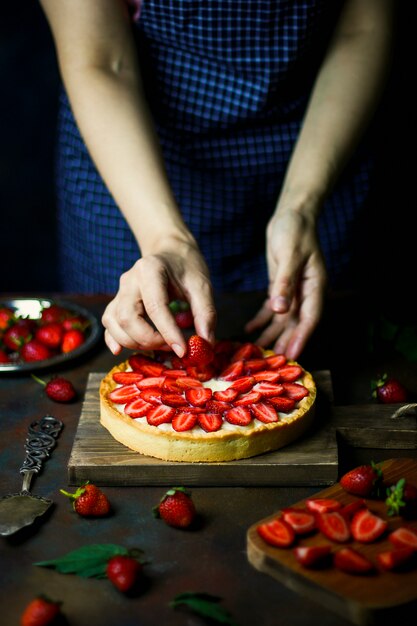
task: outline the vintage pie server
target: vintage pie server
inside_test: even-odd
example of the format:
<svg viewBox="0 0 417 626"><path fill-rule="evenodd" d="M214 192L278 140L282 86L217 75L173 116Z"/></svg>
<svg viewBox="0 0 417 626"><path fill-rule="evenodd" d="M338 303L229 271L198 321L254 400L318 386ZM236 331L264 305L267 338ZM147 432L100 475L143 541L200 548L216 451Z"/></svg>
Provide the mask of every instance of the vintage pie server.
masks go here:
<svg viewBox="0 0 417 626"><path fill-rule="evenodd" d="M49 456L56 444L56 440L63 426L62 422L47 414L41 420L30 423L28 434L25 446L26 452L26 457L20 471L24 478L21 492L6 495L0 498L0 534L5 536L13 534L22 528L31 524L46 512L53 503L51 500L30 493L30 486L33 475L39 473L43 463Z"/></svg>

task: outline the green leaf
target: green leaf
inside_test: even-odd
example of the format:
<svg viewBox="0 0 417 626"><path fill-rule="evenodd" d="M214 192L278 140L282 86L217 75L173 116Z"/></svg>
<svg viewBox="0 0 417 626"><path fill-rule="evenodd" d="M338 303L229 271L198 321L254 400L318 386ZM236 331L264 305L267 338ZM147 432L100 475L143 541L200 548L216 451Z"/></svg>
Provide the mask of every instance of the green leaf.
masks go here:
<svg viewBox="0 0 417 626"><path fill-rule="evenodd" d="M75 574L85 578L93 577L102 578L106 577L106 566L110 558L117 555L127 555L129 551L125 547L113 544L94 544L89 546L85 546L72 551L59 558L35 563L37 566L54 568L59 572L65 574Z"/></svg>
<svg viewBox="0 0 417 626"><path fill-rule="evenodd" d="M198 615L209 618L222 624L226 624L230 626L237 626L230 613L223 607L219 603L222 598L203 592L198 593L190 592L186 592L177 595L170 603L170 607L175 608L182 606L186 606Z"/></svg>

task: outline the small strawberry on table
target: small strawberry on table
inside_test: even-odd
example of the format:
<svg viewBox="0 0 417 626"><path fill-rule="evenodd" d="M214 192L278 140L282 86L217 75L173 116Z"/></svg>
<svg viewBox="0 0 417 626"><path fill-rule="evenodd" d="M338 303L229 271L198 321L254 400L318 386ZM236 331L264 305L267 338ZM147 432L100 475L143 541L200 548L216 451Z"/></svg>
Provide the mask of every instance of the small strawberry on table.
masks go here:
<svg viewBox="0 0 417 626"><path fill-rule="evenodd" d="M108 515L111 510L111 506L107 497L100 488L93 484L87 482L76 490L73 494L61 489L60 492L64 495L70 498L73 502L73 507L76 513L83 517L103 517Z"/></svg>
<svg viewBox="0 0 417 626"><path fill-rule="evenodd" d="M380 402L385 404L396 403L403 403L408 401L408 392L405 387L397 378L383 374L381 377L372 383L372 396Z"/></svg>
<svg viewBox="0 0 417 626"><path fill-rule="evenodd" d="M47 626L56 622L57 617L61 615L61 603L53 601L45 596L39 596L31 600L22 613L20 622L21 626Z"/></svg>
<svg viewBox="0 0 417 626"><path fill-rule="evenodd" d="M160 502L153 510L154 516L162 519L170 526L178 528L188 528L192 524L196 517L196 509L190 493L186 491L183 487L175 487L170 489L165 493Z"/></svg>
<svg viewBox="0 0 417 626"><path fill-rule="evenodd" d="M64 377L53 377L47 382L32 374L32 377L35 381L44 386L45 394L51 399L57 402L65 403L70 402L76 397L76 391L72 383Z"/></svg>

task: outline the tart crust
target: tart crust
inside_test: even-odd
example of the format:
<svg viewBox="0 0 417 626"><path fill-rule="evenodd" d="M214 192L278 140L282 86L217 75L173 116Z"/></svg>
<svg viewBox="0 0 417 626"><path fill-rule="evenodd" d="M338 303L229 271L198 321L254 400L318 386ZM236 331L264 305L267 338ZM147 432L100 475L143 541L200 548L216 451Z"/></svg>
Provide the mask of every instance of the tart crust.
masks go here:
<svg viewBox="0 0 417 626"><path fill-rule="evenodd" d="M112 379L115 372L126 371L129 365L127 361L116 366L105 376L100 385L100 422L109 432L113 438L127 447L142 454L167 461L186 462L222 462L252 457L284 447L304 434L311 424L314 416L316 393L316 386L312 375L304 370L299 382L309 390L309 395L299 401L295 410L287 415L282 415L280 421L266 424L253 420L249 426L236 426L232 429L223 428L214 432L205 432L200 427L182 432L150 425L144 419L136 420L123 413L107 396L118 384Z"/></svg>

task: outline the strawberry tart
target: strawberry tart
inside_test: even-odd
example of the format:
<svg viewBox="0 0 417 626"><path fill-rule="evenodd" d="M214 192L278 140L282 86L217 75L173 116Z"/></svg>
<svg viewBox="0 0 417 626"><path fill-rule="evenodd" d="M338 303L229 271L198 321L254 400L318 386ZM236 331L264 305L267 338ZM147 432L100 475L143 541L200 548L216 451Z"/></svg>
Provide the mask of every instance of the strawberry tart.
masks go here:
<svg viewBox="0 0 417 626"><path fill-rule="evenodd" d="M133 354L130 358L112 369L100 383L100 422L115 439L129 448L143 454L167 461L190 462L222 462L246 458L279 449L300 437L312 423L317 389L312 375L295 362L287 360L285 356L266 351L251 343L238 344L230 341L218 341L213 348L197 334L188 338L188 351L181 360L172 353L161 352Z"/></svg>

